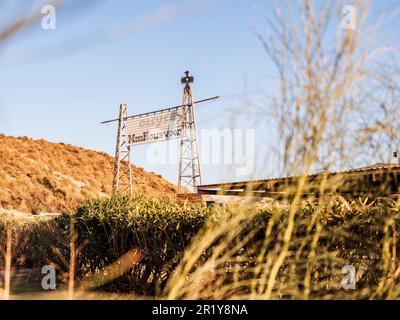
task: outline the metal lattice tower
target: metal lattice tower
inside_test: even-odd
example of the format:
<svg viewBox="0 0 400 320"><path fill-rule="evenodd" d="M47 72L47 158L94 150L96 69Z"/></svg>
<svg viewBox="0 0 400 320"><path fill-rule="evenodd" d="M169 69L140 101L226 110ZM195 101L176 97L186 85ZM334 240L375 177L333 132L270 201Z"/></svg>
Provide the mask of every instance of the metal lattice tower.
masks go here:
<svg viewBox="0 0 400 320"><path fill-rule="evenodd" d="M181 83L184 84L183 96L182 127L181 131L180 150L179 174L178 187L178 192L181 193L183 188L192 189L195 193L197 190L197 186L202 185L201 163L197 139L196 124L196 120L193 100L192 91L190 85L194 80L192 76L189 76L189 72L185 71L185 76L181 79Z"/></svg>
<svg viewBox="0 0 400 320"><path fill-rule="evenodd" d="M118 125L117 137L115 157L115 162L113 184L113 195L120 193L125 193L132 194L132 175L131 162L130 147L126 145L125 135L126 133L126 120L128 116L128 106L125 104L121 104L120 107ZM123 167L124 162L127 166L127 169Z"/></svg>

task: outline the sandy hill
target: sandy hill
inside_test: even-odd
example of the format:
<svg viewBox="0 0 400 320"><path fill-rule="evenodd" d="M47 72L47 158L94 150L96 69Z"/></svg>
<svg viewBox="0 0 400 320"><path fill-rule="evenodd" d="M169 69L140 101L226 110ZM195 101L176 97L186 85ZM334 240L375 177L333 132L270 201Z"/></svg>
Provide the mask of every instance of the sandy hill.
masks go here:
<svg viewBox="0 0 400 320"><path fill-rule="evenodd" d="M18 138L0 135L0 207L7 209L13 209L25 212L37 213L42 212L59 212L63 210L72 208L87 197L99 197L111 195L112 185L114 158L105 153L93 151L61 143L53 143L43 140L35 140L25 137ZM144 171L141 167L132 166L133 170L134 190L156 196L173 196L176 191L176 187L158 175Z"/></svg>

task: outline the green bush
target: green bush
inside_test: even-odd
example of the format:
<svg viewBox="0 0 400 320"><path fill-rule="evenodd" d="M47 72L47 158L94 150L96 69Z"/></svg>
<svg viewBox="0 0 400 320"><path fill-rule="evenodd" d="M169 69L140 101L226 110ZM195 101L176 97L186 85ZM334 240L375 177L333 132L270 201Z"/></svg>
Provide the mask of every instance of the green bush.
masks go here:
<svg viewBox="0 0 400 320"><path fill-rule="evenodd" d="M188 203L181 205L169 199L154 199L138 195L133 197L120 196L98 200L89 200L81 205L73 215L65 213L54 219L34 219L27 221L2 216L0 220L0 243L5 244L6 223L11 223L14 231L13 256L13 266L36 268L51 263L57 267L60 280L65 281L69 266L69 247L71 218L74 222L77 256L76 270L77 286L89 276L104 276L106 267L119 261L122 256L132 250L139 252L142 258L125 273L98 287L92 287L97 291L116 292L150 296L160 296L173 272L182 261L184 254L199 245L205 231L222 225L221 232L206 244L199 260L194 263L193 268L198 268L211 258L217 247L223 248L218 255L228 257L219 267L225 278L217 285L227 285L231 282L262 277L262 274L254 271L260 263L268 264L269 259L275 259L282 247L289 214L289 206L271 205L263 209L235 207L219 208L206 208L200 205ZM377 202L370 204L359 202L326 201L321 207L312 202L303 202L296 210L293 233L285 260L277 276L278 291L288 292L288 288L302 292L304 279L309 276L311 285L310 298L333 297L340 293L341 268L348 263L363 271L357 287L375 290L384 277L393 272L399 261L392 253L400 250L397 233L400 227L399 205L394 202ZM234 237L229 238L229 219L242 216L238 223L232 227L238 230ZM0 251L1 265L4 260L4 245ZM240 294L252 291L249 287L242 288ZM265 236L268 225L272 226L267 240ZM384 297L384 290L380 289L378 297ZM291 297L291 293L282 293L282 297ZM233 254L228 253L240 244ZM321 232L317 236L317 225Z"/></svg>
<svg viewBox="0 0 400 320"><path fill-rule="evenodd" d="M12 263L13 267L30 268L40 268L47 264L53 264L57 267L66 268L64 258L59 255L58 248L65 249L68 245L68 241L62 233L62 229L59 228L59 224L56 220L49 218L36 218L26 219L5 214L0 214L0 243L2 244L0 250L0 268L4 268L5 255L6 249L6 234L7 224L12 228L12 254L13 258Z"/></svg>
<svg viewBox="0 0 400 320"><path fill-rule="evenodd" d="M7 228L10 228L12 232L12 265L13 269L30 269L29 276L17 277L11 283L13 291L18 292L35 292L41 290L41 270L44 265L53 265L58 272L59 278L59 285L64 281L66 273L68 270L68 258L62 255L67 251L68 245L68 239L66 239L58 225L58 222L51 218L38 217L24 218L6 214L0 213L0 269L5 269L5 264L6 246ZM0 286L3 286L3 277L0 277Z"/></svg>
<svg viewBox="0 0 400 320"><path fill-rule="evenodd" d="M87 275L100 274L105 267L116 261L123 255L132 249L136 249L143 257L139 263L121 277L97 289L116 292L133 292L140 294L153 295L159 293L166 283L168 276L180 261L185 248L196 233L203 225L211 210L199 205L188 203L180 205L167 198L159 200L140 196L133 197L120 196L99 200L91 200L83 204L77 209L75 218L76 246L81 248L78 257L77 277L83 278ZM69 233L69 215L65 214L58 219L66 237Z"/></svg>

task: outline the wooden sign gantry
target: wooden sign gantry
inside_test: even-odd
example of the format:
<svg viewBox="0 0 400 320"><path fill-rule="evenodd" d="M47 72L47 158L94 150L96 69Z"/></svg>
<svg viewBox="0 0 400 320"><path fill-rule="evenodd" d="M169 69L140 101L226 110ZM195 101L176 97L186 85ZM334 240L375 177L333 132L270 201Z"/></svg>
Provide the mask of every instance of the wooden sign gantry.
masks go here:
<svg viewBox="0 0 400 320"><path fill-rule="evenodd" d="M172 137L180 139L179 177L178 180L178 193L185 193L189 188L197 193L197 187L202 185L202 177L200 156L197 139L195 110L194 109L195 104L216 100L220 96L216 96L194 102L190 84L194 80L187 70L185 76L181 78L181 83L184 84L183 97L183 101L182 105L131 116L128 115L128 106L124 103L120 105L119 118L100 122L106 124L118 121L117 141L116 144L114 174L112 187L114 195L118 193L125 193L132 194L131 146L138 144L148 143L172 139ZM182 121L180 127L175 121L180 115L182 109ZM136 121L139 119L149 119L148 124L144 121ZM156 116L159 121L152 121ZM165 124L165 119L169 120L168 124ZM163 116L171 115L168 119ZM154 122L158 125L153 127ZM140 135L136 134L140 131Z"/></svg>
<svg viewBox="0 0 400 320"><path fill-rule="evenodd" d="M118 193L125 193L132 194L132 178L131 155L131 147L126 145L126 120L128 116L128 106L125 104L121 104L120 107L118 123L117 140L116 145L115 158L114 175L112 189L114 195Z"/></svg>

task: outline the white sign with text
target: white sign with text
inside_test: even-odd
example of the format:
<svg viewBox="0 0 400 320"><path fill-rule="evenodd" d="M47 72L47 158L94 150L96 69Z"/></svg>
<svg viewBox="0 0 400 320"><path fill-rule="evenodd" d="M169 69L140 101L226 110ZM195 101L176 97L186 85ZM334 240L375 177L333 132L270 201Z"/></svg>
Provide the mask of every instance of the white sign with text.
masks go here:
<svg viewBox="0 0 400 320"><path fill-rule="evenodd" d="M126 124L126 145L130 146L143 144L162 141L174 139L180 137L182 129L182 114L183 108L174 109L165 111L158 113L127 119Z"/></svg>

